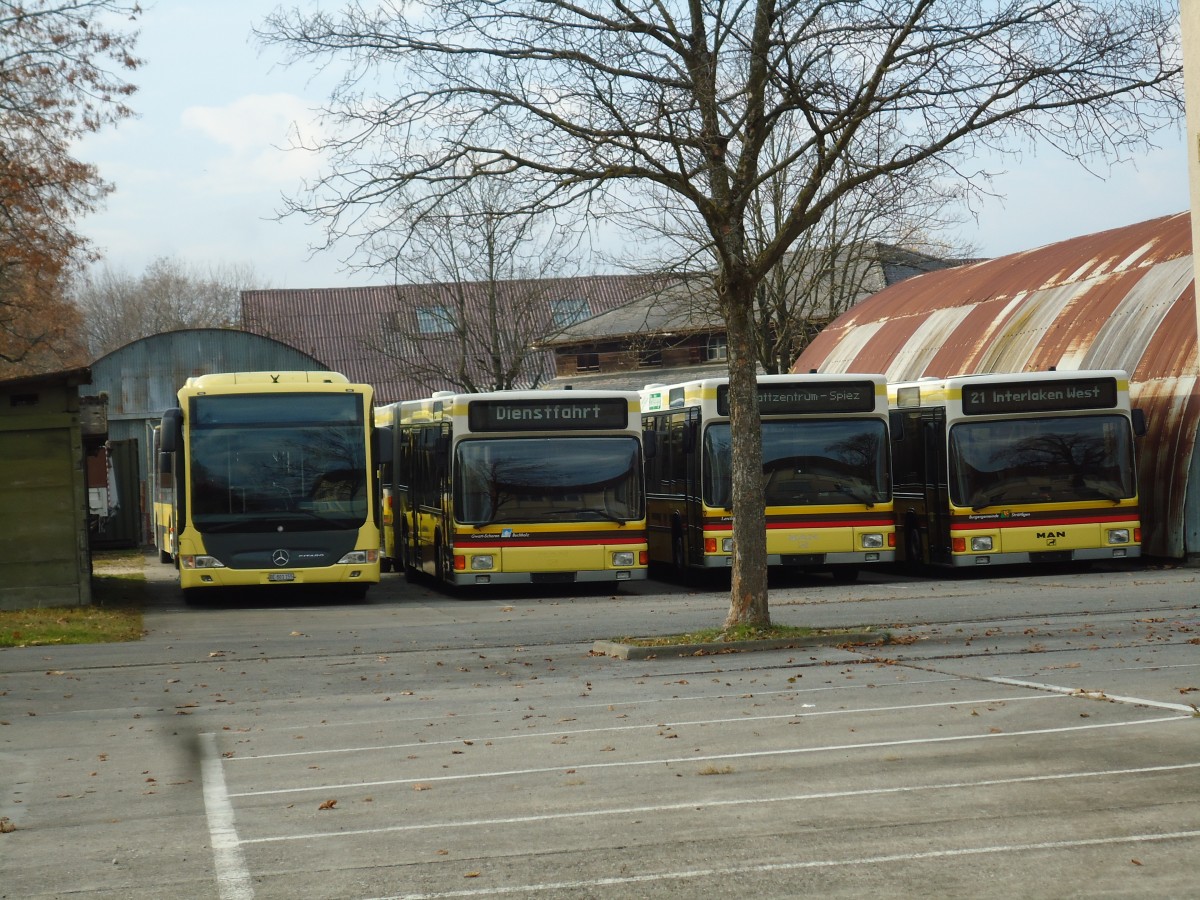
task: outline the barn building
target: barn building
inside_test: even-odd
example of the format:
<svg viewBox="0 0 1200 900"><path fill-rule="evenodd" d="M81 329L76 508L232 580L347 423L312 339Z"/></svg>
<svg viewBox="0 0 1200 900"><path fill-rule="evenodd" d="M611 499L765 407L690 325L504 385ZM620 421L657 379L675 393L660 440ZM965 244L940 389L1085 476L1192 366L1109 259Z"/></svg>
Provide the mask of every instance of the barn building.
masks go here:
<svg viewBox="0 0 1200 900"><path fill-rule="evenodd" d="M147 477L156 462L150 458L149 430L159 422L164 411L177 405L176 393L189 377L218 372L253 371L329 370L328 366L309 354L271 338L232 329L187 329L143 337L96 360L91 367L91 384L80 388L80 395L107 396L108 433L107 460L113 494L105 500L99 523L93 522L93 543L99 546L139 546L153 541L146 490Z"/></svg>

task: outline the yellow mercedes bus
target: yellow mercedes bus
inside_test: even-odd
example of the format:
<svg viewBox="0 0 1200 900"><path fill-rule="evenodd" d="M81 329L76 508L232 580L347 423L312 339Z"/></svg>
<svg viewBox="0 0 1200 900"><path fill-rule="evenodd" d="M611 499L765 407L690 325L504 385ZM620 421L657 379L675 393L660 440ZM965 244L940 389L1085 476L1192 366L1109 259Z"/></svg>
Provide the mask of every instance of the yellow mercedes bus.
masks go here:
<svg viewBox="0 0 1200 900"><path fill-rule="evenodd" d="M335 585L343 595L362 596L379 578L379 513L375 478L379 462L373 449L372 388L335 372L229 372L190 378L178 393L179 406L164 413L159 429L160 469L175 486L171 516L175 531L171 551L185 596L191 601L222 587L313 585Z"/></svg>

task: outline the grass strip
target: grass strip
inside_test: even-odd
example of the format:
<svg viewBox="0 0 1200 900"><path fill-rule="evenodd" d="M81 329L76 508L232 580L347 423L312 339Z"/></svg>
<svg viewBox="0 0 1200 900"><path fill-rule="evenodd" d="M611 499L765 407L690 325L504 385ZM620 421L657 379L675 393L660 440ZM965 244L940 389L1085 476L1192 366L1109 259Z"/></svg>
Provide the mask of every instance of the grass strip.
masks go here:
<svg viewBox="0 0 1200 900"><path fill-rule="evenodd" d="M95 574L92 578L92 604L87 606L47 607L18 610L0 610L0 647L23 647L139 641L144 634L143 613L146 595L146 581L143 573L116 575Z"/></svg>

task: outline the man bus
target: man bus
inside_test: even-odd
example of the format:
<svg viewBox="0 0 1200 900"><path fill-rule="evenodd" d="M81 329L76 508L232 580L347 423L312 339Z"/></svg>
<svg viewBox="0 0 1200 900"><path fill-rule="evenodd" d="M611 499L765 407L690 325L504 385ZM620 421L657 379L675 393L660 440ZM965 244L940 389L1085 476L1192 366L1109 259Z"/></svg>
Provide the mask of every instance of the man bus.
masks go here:
<svg viewBox="0 0 1200 900"><path fill-rule="evenodd" d="M1145 433L1144 416L1130 407L1128 377L1122 370L1052 371L931 378L889 385L889 398L900 426L895 445L896 521L903 558L911 564L954 567L1130 558L1140 556L1141 530L1135 468L1134 437Z"/></svg>
<svg viewBox="0 0 1200 900"><path fill-rule="evenodd" d="M768 566L828 571L838 580L854 581L861 566L893 561L894 552L886 383L881 375L760 375L757 385L761 421ZM642 391L643 427L652 434L658 451L647 467L648 538L651 562L671 565L679 576L706 569L730 567L732 558L731 440L728 378L711 378L670 385L651 385Z"/></svg>
<svg viewBox="0 0 1200 900"><path fill-rule="evenodd" d="M543 390L465 394L441 393L427 399L392 405L394 440L391 524L396 534L385 545L396 548L396 565L410 577L422 574L447 587L523 583L617 582L646 579L646 545L641 432L636 392Z"/></svg>

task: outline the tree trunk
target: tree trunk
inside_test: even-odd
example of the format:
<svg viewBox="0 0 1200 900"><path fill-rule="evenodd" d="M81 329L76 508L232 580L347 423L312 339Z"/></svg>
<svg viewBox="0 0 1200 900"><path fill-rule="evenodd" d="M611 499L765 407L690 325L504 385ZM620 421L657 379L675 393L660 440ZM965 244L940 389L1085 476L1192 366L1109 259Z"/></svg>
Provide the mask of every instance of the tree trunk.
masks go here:
<svg viewBox="0 0 1200 900"><path fill-rule="evenodd" d="M739 291L739 281L733 280L718 285L718 295L725 300L729 362L729 393L732 449L733 547L731 602L725 625L770 625L767 579L765 505L762 472L762 444L757 392L756 361L752 316L752 295L748 289Z"/></svg>

